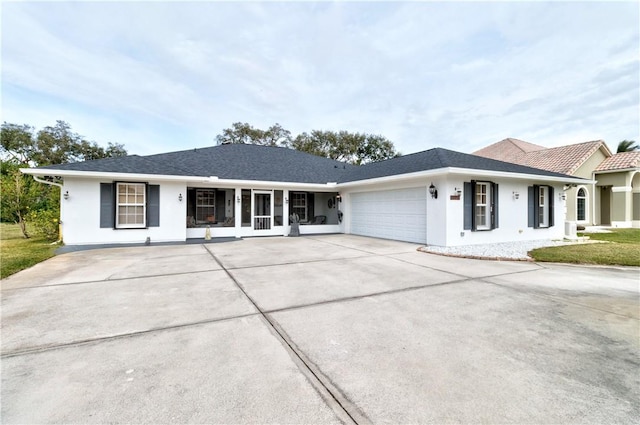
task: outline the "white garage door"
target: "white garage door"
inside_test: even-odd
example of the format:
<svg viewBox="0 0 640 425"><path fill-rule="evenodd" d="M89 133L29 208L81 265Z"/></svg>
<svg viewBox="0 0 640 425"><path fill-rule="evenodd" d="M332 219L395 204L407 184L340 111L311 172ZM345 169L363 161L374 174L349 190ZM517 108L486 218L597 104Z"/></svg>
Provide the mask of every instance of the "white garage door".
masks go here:
<svg viewBox="0 0 640 425"><path fill-rule="evenodd" d="M420 243L426 243L426 187L420 187L395 190L352 193L351 198L351 233L361 235Z"/></svg>

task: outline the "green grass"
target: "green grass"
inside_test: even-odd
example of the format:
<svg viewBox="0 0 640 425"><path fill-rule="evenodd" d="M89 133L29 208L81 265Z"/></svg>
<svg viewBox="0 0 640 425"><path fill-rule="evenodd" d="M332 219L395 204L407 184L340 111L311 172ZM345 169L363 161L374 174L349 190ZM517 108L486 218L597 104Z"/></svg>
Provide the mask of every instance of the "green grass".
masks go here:
<svg viewBox="0 0 640 425"><path fill-rule="evenodd" d="M19 271L30 267L53 256L57 245L51 245L51 242L43 238L33 237L26 239L23 236L18 225L14 224L0 223L0 278L5 278Z"/></svg>
<svg viewBox="0 0 640 425"><path fill-rule="evenodd" d="M600 243L585 243L554 247L541 248L530 251L529 255L537 261L546 262L556 262L580 264L614 265L635 266L640 266L640 229L612 229L612 233L582 233L581 236L589 236L590 240L604 241Z"/></svg>

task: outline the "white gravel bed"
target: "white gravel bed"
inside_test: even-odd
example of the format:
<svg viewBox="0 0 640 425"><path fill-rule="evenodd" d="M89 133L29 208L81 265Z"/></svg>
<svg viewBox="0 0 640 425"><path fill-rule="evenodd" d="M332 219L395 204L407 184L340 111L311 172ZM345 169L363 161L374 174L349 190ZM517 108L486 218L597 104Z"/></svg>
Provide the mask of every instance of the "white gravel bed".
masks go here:
<svg viewBox="0 0 640 425"><path fill-rule="evenodd" d="M420 249L421 251L445 255L475 258L515 260L533 260L526 253L533 249L543 247L567 245L572 243L556 240L536 240L532 241L524 241L484 244L458 246L454 247L426 246Z"/></svg>

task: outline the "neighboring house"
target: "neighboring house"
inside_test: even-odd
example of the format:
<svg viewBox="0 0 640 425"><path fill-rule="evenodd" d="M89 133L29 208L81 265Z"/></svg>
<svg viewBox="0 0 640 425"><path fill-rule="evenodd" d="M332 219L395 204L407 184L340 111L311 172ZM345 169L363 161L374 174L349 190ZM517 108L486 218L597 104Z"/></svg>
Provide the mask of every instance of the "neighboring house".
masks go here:
<svg viewBox="0 0 640 425"><path fill-rule="evenodd" d="M603 225L615 227L640 227L640 170L639 166L640 152L634 152L613 154L604 142L599 140L551 148L547 148L512 138L508 138L479 150L472 154L484 157L542 169L591 180L594 182L578 184L567 191L566 220L582 225Z"/></svg>
<svg viewBox="0 0 640 425"><path fill-rule="evenodd" d="M617 153L604 160L594 171L594 178L597 182L596 186L601 190L595 200L600 202L600 206L595 209L602 224L610 223L614 227L631 227L640 228L640 151Z"/></svg>
<svg viewBox="0 0 640 425"><path fill-rule="evenodd" d="M147 156L131 156L27 169L21 170L40 181L46 176L62 178L61 215L63 237L66 244L139 243L149 238L153 242L182 241L193 238L203 238L208 232L212 237L285 236L290 232L290 215L299 217L301 234L346 233L443 246L537 239L561 238L564 233L564 187L572 184L589 185L590 181L561 174L438 148L366 165L355 166L285 148L232 144Z"/></svg>

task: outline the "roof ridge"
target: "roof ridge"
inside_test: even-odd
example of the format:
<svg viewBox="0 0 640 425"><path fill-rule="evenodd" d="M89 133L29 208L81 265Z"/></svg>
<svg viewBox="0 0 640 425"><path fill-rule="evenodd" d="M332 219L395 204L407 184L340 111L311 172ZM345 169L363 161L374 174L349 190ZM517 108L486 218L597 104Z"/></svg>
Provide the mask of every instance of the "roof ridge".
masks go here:
<svg viewBox="0 0 640 425"><path fill-rule="evenodd" d="M594 141L590 141L556 147L559 148L570 148L575 147L581 145L585 145L594 144L582 156L575 161L572 167L568 170L567 174L572 174L581 166L587 161L590 156L604 145L604 141L600 140L596 140ZM556 149L554 148L548 148L551 149Z"/></svg>

